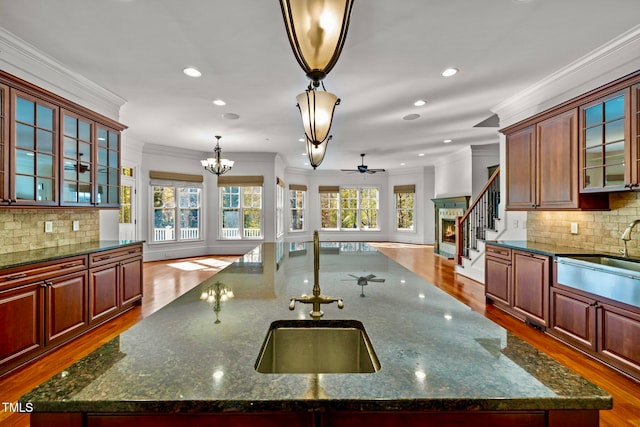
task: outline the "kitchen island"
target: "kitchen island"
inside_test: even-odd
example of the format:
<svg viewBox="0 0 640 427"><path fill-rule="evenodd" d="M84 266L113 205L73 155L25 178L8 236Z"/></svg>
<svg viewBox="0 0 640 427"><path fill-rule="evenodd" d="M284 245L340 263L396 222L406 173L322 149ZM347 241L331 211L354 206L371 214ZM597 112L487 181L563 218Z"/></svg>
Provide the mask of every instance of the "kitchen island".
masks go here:
<svg viewBox="0 0 640 427"><path fill-rule="evenodd" d="M309 306L298 303L293 311L288 310L290 297L310 294L313 284L313 251L310 243L264 243L203 283L21 398L21 404L33 404L32 426L66 426L183 425L303 425L307 426L412 425L536 426L598 426L599 410L610 409L613 403L610 395L364 243L321 243L319 276L323 294L342 297L345 309L339 310L336 304L323 305L324 320L353 319L363 323L381 366L377 373L329 374L266 374L255 371L256 361L270 324L277 320L309 319ZM372 275L385 281L365 284L358 278ZM215 297L208 302L200 298L210 289ZM223 301L223 288L232 291L234 297Z"/></svg>

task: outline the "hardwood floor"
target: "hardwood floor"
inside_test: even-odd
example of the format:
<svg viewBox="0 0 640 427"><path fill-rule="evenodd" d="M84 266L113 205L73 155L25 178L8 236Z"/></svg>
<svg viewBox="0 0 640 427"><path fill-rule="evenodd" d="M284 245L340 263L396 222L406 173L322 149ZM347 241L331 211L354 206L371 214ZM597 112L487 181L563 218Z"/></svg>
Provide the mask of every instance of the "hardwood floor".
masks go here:
<svg viewBox="0 0 640 427"><path fill-rule="evenodd" d="M485 306L484 287L477 282L455 274L453 262L433 254L433 248L429 246L388 243L374 243L376 247L383 253L445 291L478 312L514 333L609 392L614 397L614 408L609 411L601 411L600 427L640 426L640 384L613 370L608 368L533 328L490 306ZM23 394L108 341L218 271L238 256L212 256L179 260L150 262L144 264L144 300L142 306L132 310L22 369L0 380L0 402L15 402ZM0 426L28 426L28 415L1 411Z"/></svg>

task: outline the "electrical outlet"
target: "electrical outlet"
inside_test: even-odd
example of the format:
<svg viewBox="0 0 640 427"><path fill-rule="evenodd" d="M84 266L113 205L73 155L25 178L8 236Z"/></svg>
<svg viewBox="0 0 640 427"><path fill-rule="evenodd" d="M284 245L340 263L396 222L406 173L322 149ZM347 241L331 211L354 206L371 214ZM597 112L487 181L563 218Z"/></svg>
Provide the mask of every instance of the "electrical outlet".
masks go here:
<svg viewBox="0 0 640 427"><path fill-rule="evenodd" d="M49 233L53 232L53 222L51 221L45 221L45 233Z"/></svg>
<svg viewBox="0 0 640 427"><path fill-rule="evenodd" d="M516 229L518 228L518 220L513 220L512 223L513 228Z"/></svg>
<svg viewBox="0 0 640 427"><path fill-rule="evenodd" d="M72 223L72 230L75 231L79 231L80 227L79 220L74 220Z"/></svg>
<svg viewBox="0 0 640 427"><path fill-rule="evenodd" d="M578 223L574 222L573 222L571 223L570 224L570 230L571 234L578 234Z"/></svg>

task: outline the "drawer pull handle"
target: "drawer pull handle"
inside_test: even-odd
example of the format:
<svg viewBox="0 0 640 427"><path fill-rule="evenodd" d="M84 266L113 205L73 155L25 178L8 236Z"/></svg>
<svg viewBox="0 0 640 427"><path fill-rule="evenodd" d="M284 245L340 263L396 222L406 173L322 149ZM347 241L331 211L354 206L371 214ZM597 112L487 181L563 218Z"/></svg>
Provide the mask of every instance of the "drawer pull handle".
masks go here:
<svg viewBox="0 0 640 427"><path fill-rule="evenodd" d="M27 277L28 275L25 273L21 273L11 276L7 276L6 280L14 280Z"/></svg>
<svg viewBox="0 0 640 427"><path fill-rule="evenodd" d="M105 260L107 260L111 258L111 256L104 256L99 258L100 261Z"/></svg>
<svg viewBox="0 0 640 427"><path fill-rule="evenodd" d="M62 264L61 269L71 268L76 266L80 264L77 263L71 263L69 264L63 265Z"/></svg>
<svg viewBox="0 0 640 427"><path fill-rule="evenodd" d="M139 252L136 250L132 250L128 251L128 254L133 254Z"/></svg>

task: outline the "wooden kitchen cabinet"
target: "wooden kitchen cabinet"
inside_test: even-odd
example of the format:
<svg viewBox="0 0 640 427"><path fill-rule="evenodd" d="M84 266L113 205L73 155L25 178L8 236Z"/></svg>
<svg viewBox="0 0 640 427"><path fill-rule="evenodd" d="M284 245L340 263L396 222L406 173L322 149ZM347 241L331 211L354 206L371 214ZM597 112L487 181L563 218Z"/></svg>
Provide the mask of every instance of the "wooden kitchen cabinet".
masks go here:
<svg viewBox="0 0 640 427"><path fill-rule="evenodd" d="M6 203L9 197L9 87L0 83L0 203Z"/></svg>
<svg viewBox="0 0 640 427"><path fill-rule="evenodd" d="M612 365L630 373L637 378L640 378L640 333L640 310L635 312L612 304L602 302L598 302L597 351L602 359Z"/></svg>
<svg viewBox="0 0 640 427"><path fill-rule="evenodd" d="M120 134L126 127L108 118L4 72L0 71L0 202L4 206L63 207L88 207L119 208L120 152Z"/></svg>
<svg viewBox="0 0 640 427"><path fill-rule="evenodd" d="M87 307L88 295L88 278L86 270L79 272L45 281L46 288L45 295L46 333L45 338L45 344L49 345L64 341L82 332L88 325L88 311Z"/></svg>
<svg viewBox="0 0 640 427"><path fill-rule="evenodd" d="M608 209L608 198L595 194L580 194L578 176L578 153L577 108L550 117L539 122L506 134L507 206L509 210L526 210L539 209L546 210L563 209Z"/></svg>
<svg viewBox="0 0 640 427"><path fill-rule="evenodd" d="M511 306L511 292L512 288L511 279L511 249L486 244L485 253L485 297L493 302L497 302L509 307Z"/></svg>
<svg viewBox="0 0 640 427"><path fill-rule="evenodd" d="M0 332L0 373L14 366L40 352L44 346L43 324L44 320L43 313L43 281L18 287L0 292Z"/></svg>
<svg viewBox="0 0 640 427"><path fill-rule="evenodd" d="M488 302L522 320L531 322L542 329L548 325L549 314L550 260L549 256L521 250L512 249L487 243L485 255L485 295Z"/></svg>
<svg viewBox="0 0 640 427"><path fill-rule="evenodd" d="M98 323L109 318L124 308L130 307L142 298L142 245L133 245L118 249L91 254L89 258L90 294L90 323Z"/></svg>
<svg viewBox="0 0 640 427"><path fill-rule="evenodd" d="M569 290L553 286L550 293L550 315L548 332L566 342L588 351L596 351L596 302L593 298L575 293Z"/></svg>
<svg viewBox="0 0 640 427"><path fill-rule="evenodd" d="M640 184L640 83L632 86L631 89L631 137L631 160L630 164L631 168L631 185L632 189L638 189Z"/></svg>
<svg viewBox="0 0 640 427"><path fill-rule="evenodd" d="M549 268L550 262L549 256L536 254L529 252L514 250L512 255L513 275L513 309L529 320L540 326L546 327L548 323L550 272Z"/></svg>

